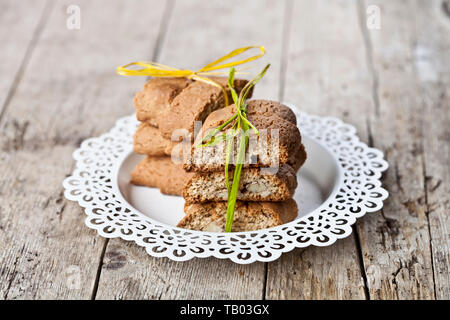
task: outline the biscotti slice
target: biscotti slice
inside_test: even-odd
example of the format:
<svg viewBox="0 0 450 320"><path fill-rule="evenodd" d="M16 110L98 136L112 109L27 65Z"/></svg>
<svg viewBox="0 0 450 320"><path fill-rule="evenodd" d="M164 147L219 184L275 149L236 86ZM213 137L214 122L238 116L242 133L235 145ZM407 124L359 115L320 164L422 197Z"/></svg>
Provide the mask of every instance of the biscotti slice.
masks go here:
<svg viewBox="0 0 450 320"><path fill-rule="evenodd" d="M237 201L235 209L232 230L234 232L251 231L274 227L292 221L297 217L298 212L297 203L292 199L281 202L253 202ZM222 232L225 230L227 202L206 202L208 203L185 204L185 217L178 223L178 227L194 230L216 232Z"/></svg>
<svg viewBox="0 0 450 320"><path fill-rule="evenodd" d="M195 81L191 83L176 96L170 105L170 108L165 111L164 121L159 123L159 128L163 137L167 139L171 139L173 131L177 129L183 129L190 133L194 133L194 121L204 121L207 116L212 112L220 108L224 108L224 96L221 89L210 84L199 81ZM209 77L213 80L223 86L227 90L229 104L233 102L230 95L230 91L227 84L227 78L223 77ZM248 81L241 79L235 79L234 84L235 89L238 94ZM248 95L251 96L252 92Z"/></svg>
<svg viewBox="0 0 450 320"><path fill-rule="evenodd" d="M277 167L287 163L293 167L297 160L296 156L301 146L301 135L296 125L292 121L282 118L283 114L277 113L258 113L256 108L253 112L247 114L248 119L259 131L259 137L251 129L249 132L249 140L244 167ZM214 146L209 146L200 148L196 147L201 144L202 138L211 130L222 124L234 114L235 105L217 111L210 114L206 120L192 147L191 156L186 158L183 168L188 171L224 171L226 155L226 141L219 143ZM236 158L240 134L235 139L231 160Z"/></svg>
<svg viewBox="0 0 450 320"><path fill-rule="evenodd" d="M138 128L133 138L133 148L136 153L140 154L144 154L154 156L170 156L173 148L179 142L174 142L170 140L163 137L158 129L148 123L141 123Z"/></svg>
<svg viewBox="0 0 450 320"><path fill-rule="evenodd" d="M154 126L158 127L159 123L163 120L166 110L169 109L171 103L176 96L193 81L183 78L162 78L156 77L151 79L146 83L141 91L136 94L133 101L135 106L137 119L140 121L147 122Z"/></svg>
<svg viewBox="0 0 450 320"><path fill-rule="evenodd" d="M131 177L130 182L137 185L159 188L161 192L165 194L181 196L185 183L191 178L192 174L185 172L180 165L175 164L170 157L153 157L149 156L144 159L135 167L131 173Z"/></svg>
<svg viewBox="0 0 450 320"><path fill-rule="evenodd" d="M286 164L279 168L275 174L265 173L259 168L252 168L244 169L241 174L239 188L237 195L237 200L250 201L282 201L290 199L293 195L297 186L297 180L296 173L293 168ZM227 190L225 174L222 170L216 172L198 172L187 182L183 190L183 197L187 203L192 203L214 201L227 201ZM233 170L229 173L230 181L230 187L232 184Z"/></svg>

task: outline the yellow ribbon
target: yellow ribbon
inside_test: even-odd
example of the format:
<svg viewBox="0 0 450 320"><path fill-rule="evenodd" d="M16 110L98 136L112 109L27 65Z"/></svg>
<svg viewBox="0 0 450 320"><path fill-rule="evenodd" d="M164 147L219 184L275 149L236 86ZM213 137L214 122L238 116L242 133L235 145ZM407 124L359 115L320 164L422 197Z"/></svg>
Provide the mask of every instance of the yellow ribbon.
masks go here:
<svg viewBox="0 0 450 320"><path fill-rule="evenodd" d="M132 62L117 68L117 73L121 75L132 76L142 76L165 77L183 77L203 82L217 87L221 89L224 95L225 103L226 107L228 104L228 96L224 87L218 83L205 76L211 75L226 75L228 71L216 71L218 70L228 68L246 63L261 58L265 53L265 48L262 46L249 46L236 49L226 55L196 71L177 69L169 66L154 62L144 62L140 61L136 62ZM254 56L245 59L221 64L221 63L245 52L246 51L257 47L260 51L260 53ZM141 69L127 69L131 66L141 66Z"/></svg>

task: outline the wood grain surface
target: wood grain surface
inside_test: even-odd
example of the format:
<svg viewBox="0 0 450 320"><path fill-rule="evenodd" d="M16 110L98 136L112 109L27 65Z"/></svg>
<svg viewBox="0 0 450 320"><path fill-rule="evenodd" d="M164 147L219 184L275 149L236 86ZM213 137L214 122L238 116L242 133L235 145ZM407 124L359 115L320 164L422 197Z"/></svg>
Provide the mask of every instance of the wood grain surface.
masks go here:
<svg viewBox="0 0 450 320"><path fill-rule="evenodd" d="M300 109L311 113L341 117L346 121L356 125L363 138L366 126L365 115L372 109L369 79L365 63L364 44L358 22L358 17L355 3L347 1L331 2L306 2L293 1L292 5L287 45L288 49L285 78L284 100L293 102ZM268 270L267 299L366 299L366 290L355 237L351 236L343 241L338 241L331 246L325 248L313 247L295 251L270 264ZM314 29L314 33L304 31Z"/></svg>
<svg viewBox="0 0 450 320"><path fill-rule="evenodd" d="M157 1L77 1L81 15L81 29L69 30L66 25L70 1L5 1L0 3L0 41L5 45L0 54L0 299L384 299L450 299L450 168L450 3L442 0L309 1L305 0ZM152 59L177 67L198 68L232 49L249 44L265 45L269 53L249 70L254 73L269 60L272 68L255 90L254 96L291 102L309 113L336 116L355 126L362 141L384 151L390 166L383 179L383 184L390 194L382 210L359 219L351 236L325 248L312 247L291 251L274 262L238 265L226 260L211 258L179 262L148 256L143 248L123 240L102 238L85 226L83 209L63 197L62 181L74 168L72 153L84 139L108 131L118 118L133 112L132 98L145 82L145 78L117 76L114 67L131 61ZM367 7L374 4L382 10L380 30L367 28Z"/></svg>

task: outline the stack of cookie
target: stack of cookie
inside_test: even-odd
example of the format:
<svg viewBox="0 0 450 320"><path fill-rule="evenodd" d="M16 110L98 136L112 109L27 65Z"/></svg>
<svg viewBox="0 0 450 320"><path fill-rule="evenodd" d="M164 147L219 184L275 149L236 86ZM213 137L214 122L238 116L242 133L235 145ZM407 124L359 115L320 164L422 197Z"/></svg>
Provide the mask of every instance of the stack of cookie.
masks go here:
<svg viewBox="0 0 450 320"><path fill-rule="evenodd" d="M189 141L193 139L194 121L203 121L212 112L225 106L225 98L222 90L210 84L198 81L194 81L184 78L152 78L147 82L142 90L135 95L134 102L137 119L141 122L134 136L133 145L135 153L146 155L146 158L141 161L131 173L131 180L133 184L159 188L162 193L173 195L181 195L183 186L192 175L184 171L181 165L172 161L172 153L177 152L176 157L182 157L182 148L174 149L183 141ZM229 96L229 89L227 89L227 78L221 77L210 77L225 88ZM248 81L236 79L234 83L235 90L239 93ZM232 101L230 96L228 101Z"/></svg>
<svg viewBox="0 0 450 320"><path fill-rule="evenodd" d="M265 100L253 100L248 102L246 112L248 120L259 130L259 136L251 135L244 165L241 175L233 223L233 232L249 231L276 226L293 220L297 215L297 204L292 198L297 186L297 171L306 159L306 154L296 122L296 116L288 107L277 102ZM183 196L186 202L185 207L185 217L179 222L178 227L197 230L220 232L224 231L226 221L227 199L227 188L225 174L225 156L226 142L222 142L215 145L201 148L195 148L210 130L222 124L236 112L235 106L232 105L211 113L207 118L192 147L191 156L186 159L183 167L190 175L183 189ZM233 169L230 169L229 178L232 185ZM234 160L237 152L235 147L234 152Z"/></svg>

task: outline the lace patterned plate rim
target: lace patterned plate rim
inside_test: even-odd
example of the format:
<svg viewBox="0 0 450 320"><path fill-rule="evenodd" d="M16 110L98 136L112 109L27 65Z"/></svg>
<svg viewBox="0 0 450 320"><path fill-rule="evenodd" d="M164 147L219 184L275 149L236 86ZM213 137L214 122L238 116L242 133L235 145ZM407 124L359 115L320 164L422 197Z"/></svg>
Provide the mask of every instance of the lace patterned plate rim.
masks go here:
<svg viewBox="0 0 450 320"><path fill-rule="evenodd" d="M80 147L72 154L77 163L73 174L65 179L63 183L66 198L79 203L87 215L85 222L88 227L94 229L102 236L108 238L121 238L144 247L149 255L157 257L167 257L176 261L184 261L196 257L203 258L212 256L224 259L228 258L237 263L246 264L258 261L266 262L276 260L283 253L297 248L311 246L327 246L352 234L352 226L358 218L381 209L388 193L381 185L381 175L388 167L381 151L368 146L359 140L354 127L336 118L311 115L299 111L292 105L288 104L295 112L302 135L316 142L327 150L333 157L339 170L339 177L337 185L327 199L313 211L289 223L272 228L248 232L220 233L186 230L159 222L147 216L128 203L123 197L118 186L118 172L123 161L132 151L132 137L138 124L134 114L121 118L108 133L83 141Z"/></svg>

